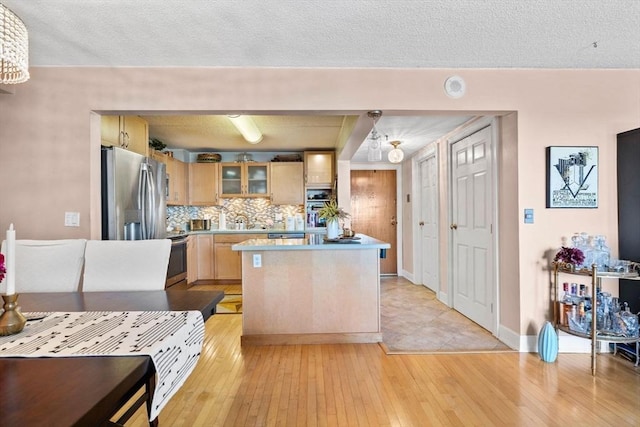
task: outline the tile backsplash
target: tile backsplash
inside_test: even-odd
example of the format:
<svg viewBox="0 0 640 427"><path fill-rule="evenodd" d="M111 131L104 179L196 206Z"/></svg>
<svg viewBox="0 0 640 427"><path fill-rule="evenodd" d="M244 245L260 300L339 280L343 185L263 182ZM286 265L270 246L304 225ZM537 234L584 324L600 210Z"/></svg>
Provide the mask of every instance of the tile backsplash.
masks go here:
<svg viewBox="0 0 640 427"><path fill-rule="evenodd" d="M230 198L228 199L223 199L223 206L167 206L167 226L173 229L187 229L188 225L190 219L211 219L213 229L218 227L219 216L221 212L225 212L227 225L233 223L237 215L243 215L247 217L249 221L249 226L272 228L275 221L276 214L281 214L284 219L295 214L304 212L303 206L293 205L272 205L268 199L262 198Z"/></svg>

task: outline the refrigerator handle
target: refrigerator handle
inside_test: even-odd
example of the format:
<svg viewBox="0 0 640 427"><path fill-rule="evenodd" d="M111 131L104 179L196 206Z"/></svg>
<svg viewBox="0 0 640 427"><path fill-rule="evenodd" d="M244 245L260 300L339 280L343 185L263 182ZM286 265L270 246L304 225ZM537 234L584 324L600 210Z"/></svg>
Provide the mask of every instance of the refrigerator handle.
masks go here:
<svg viewBox="0 0 640 427"><path fill-rule="evenodd" d="M148 188L148 201L147 208L149 216L149 232L147 238L152 239L156 238L158 233L157 226L158 222L157 219L158 215L156 195L156 189L155 172L152 166L148 164L148 172L147 176Z"/></svg>
<svg viewBox="0 0 640 427"><path fill-rule="evenodd" d="M154 238L156 232L154 219L157 214L154 209L155 201L153 176L150 165L146 163L141 164L138 194L138 201L141 212L141 239L149 239Z"/></svg>
<svg viewBox="0 0 640 427"><path fill-rule="evenodd" d="M147 165L143 162L140 167L139 177L138 184L138 209L140 210L141 234L141 239L147 239L147 213L148 208L146 203L147 197L147 182Z"/></svg>
<svg viewBox="0 0 640 427"><path fill-rule="evenodd" d="M138 198L140 206L142 222L141 226L143 239L155 239L158 232L156 228L158 212L156 212L156 185L154 179L154 173L151 165L147 163L142 163L140 170L140 187L138 193Z"/></svg>

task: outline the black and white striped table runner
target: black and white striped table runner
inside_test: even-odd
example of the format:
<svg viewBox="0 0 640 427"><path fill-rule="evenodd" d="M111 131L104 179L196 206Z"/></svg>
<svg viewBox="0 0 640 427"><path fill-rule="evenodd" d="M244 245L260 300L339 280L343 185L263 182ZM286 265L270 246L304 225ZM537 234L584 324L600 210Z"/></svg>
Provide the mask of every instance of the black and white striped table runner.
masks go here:
<svg viewBox="0 0 640 427"><path fill-rule="evenodd" d="M155 419L164 406L184 383L196 365L202 348L204 337L204 324L202 314L198 311L149 311L115 312L63 312L41 313L46 316L40 320L28 321L23 331L18 334L0 337L0 357L61 357L149 355L154 363L157 375L155 392L152 399L151 420ZM28 317L34 317L34 313L24 313Z"/></svg>

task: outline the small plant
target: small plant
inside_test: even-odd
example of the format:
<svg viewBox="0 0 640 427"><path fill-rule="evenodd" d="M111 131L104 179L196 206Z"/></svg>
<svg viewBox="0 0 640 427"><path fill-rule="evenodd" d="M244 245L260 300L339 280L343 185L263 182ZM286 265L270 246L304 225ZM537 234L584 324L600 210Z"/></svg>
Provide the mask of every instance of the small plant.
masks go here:
<svg viewBox="0 0 640 427"><path fill-rule="evenodd" d="M351 215L346 212L340 207L339 207L335 198L332 198L329 202L325 202L323 207L318 210L318 214L320 219L325 219L326 223L342 220L347 218Z"/></svg>
<svg viewBox="0 0 640 427"><path fill-rule="evenodd" d="M149 141L149 146L154 149L158 151L161 151L163 150L168 146L160 140L156 138L150 138Z"/></svg>
<svg viewBox="0 0 640 427"><path fill-rule="evenodd" d="M558 262L558 261L574 265L575 266L580 266L584 261L584 256L583 251L577 248L567 247L562 246L560 250L555 254L554 261Z"/></svg>

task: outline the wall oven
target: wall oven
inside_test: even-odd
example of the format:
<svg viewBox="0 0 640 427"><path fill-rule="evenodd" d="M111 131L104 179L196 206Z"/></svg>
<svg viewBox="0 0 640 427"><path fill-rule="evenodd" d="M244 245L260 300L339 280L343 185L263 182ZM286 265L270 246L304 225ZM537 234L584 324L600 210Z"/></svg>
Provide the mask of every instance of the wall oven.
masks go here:
<svg viewBox="0 0 640 427"><path fill-rule="evenodd" d="M178 286L186 288L187 282L187 237L183 235L184 236L178 236L170 237L172 242L167 273L167 278L165 286L167 289L171 287Z"/></svg>

